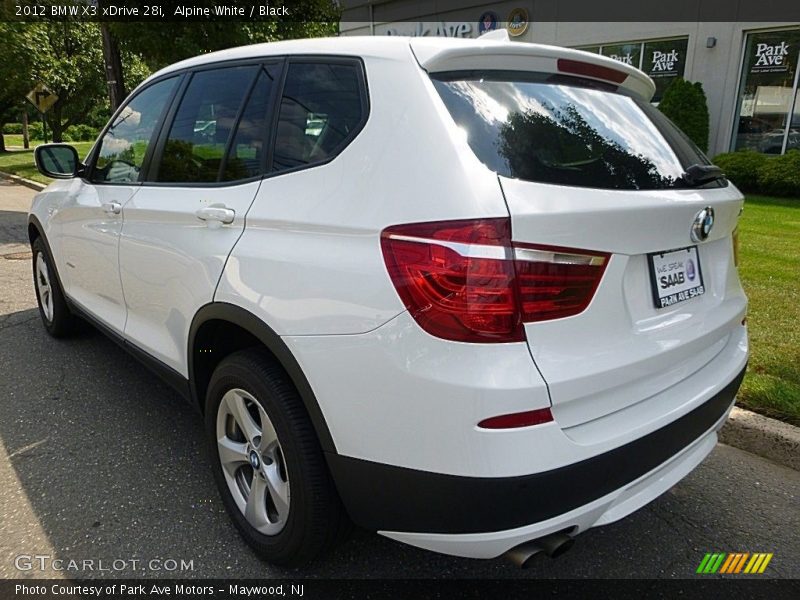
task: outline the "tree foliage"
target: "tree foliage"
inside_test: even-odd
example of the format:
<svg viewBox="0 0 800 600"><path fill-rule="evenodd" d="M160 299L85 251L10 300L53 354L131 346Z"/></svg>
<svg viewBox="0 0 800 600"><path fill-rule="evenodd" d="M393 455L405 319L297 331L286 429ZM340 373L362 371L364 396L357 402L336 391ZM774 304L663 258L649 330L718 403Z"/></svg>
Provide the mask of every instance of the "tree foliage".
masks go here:
<svg viewBox="0 0 800 600"><path fill-rule="evenodd" d="M0 132L5 122L19 122L23 109L37 119L34 109L23 98L39 80L60 97L46 116L55 141L61 141L62 132L70 125L85 124L100 128L110 116L110 110L100 27L98 23L71 20L62 22L0 22ZM125 89L131 91L152 72L177 61L208 52L237 46L285 39L334 35L338 27L339 10L333 0L298 0L291 4L291 20L253 21L236 22L228 20L144 22L109 22L109 28L119 45ZM0 151L5 150L0 133ZM199 0L195 4L216 4Z"/></svg>
<svg viewBox="0 0 800 600"><path fill-rule="evenodd" d="M693 83L677 77L666 89L658 107L662 113L672 120L703 152L707 152L708 148L709 128L709 115L705 93L700 82Z"/></svg>
<svg viewBox="0 0 800 600"><path fill-rule="evenodd" d="M291 4L291 21L250 21L234 22L226 20L219 20L176 22L116 22L110 24L110 29L124 51L140 56L146 65L153 71L175 62L201 54L238 46L280 40L335 35L338 29L339 10L332 0L297 0ZM213 2L200 3L206 5L217 4Z"/></svg>
<svg viewBox="0 0 800 600"><path fill-rule="evenodd" d="M59 141L64 128L72 124L81 122L84 117L98 102L102 102L106 92L103 70L102 50L99 29L96 23L64 21L47 23L43 22L26 24L36 46L32 50L31 80L42 82L60 98L47 115L47 121L52 130L54 140Z"/></svg>
<svg viewBox="0 0 800 600"><path fill-rule="evenodd" d="M19 117L24 107L24 97L31 89L30 67L31 59L25 23L0 22L0 40L3 45L2 60L0 60L0 112L0 152L5 150L4 139L2 135L2 125L10 121L19 121Z"/></svg>

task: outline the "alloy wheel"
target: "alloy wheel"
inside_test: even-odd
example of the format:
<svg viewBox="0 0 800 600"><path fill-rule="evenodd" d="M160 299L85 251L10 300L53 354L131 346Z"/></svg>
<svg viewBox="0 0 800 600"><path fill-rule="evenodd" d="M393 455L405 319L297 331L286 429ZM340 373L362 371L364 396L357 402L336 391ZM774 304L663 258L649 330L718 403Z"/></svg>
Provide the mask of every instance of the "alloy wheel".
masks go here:
<svg viewBox="0 0 800 600"><path fill-rule="evenodd" d="M266 535L276 535L286 526L290 508L290 487L288 473L282 449L272 422L263 407L253 395L244 390L236 388L225 392L218 408L216 430L218 453L225 479L235 503L249 524L259 532Z"/></svg>

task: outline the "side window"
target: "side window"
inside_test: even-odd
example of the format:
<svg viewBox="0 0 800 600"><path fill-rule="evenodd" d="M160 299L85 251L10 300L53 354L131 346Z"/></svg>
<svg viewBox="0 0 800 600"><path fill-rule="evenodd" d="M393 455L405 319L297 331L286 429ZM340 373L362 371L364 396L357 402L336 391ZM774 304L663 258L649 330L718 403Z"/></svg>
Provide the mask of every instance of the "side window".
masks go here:
<svg viewBox="0 0 800 600"><path fill-rule="evenodd" d="M232 181L249 178L260 174L262 162L266 148L264 142L268 129L269 109L271 97L279 70L278 65L266 65L261 71L251 93L235 132L228 154L225 160L221 180L226 181Z"/></svg>
<svg viewBox="0 0 800 600"><path fill-rule="evenodd" d="M336 155L351 138L351 134L361 125L365 110L362 101L360 77L360 67L357 63L290 63L281 102L275 144L272 171L280 171L323 161Z"/></svg>
<svg viewBox="0 0 800 600"><path fill-rule="evenodd" d="M198 72L193 75L171 124L155 179L161 182L217 182L224 154L242 104L259 69L257 65L249 66L224 68Z"/></svg>
<svg viewBox="0 0 800 600"><path fill-rule="evenodd" d="M92 181L99 183L128 183L140 181L140 170L147 150L152 140L153 134L158 129L160 121L177 82L177 78L170 78L154 84L137 94L117 116L100 141L96 160L92 175Z"/></svg>

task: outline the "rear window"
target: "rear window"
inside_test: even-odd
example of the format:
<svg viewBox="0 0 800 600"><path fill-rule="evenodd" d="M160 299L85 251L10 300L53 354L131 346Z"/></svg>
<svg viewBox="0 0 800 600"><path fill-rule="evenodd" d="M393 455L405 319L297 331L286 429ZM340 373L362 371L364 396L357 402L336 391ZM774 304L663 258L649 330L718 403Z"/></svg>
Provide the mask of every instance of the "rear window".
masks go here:
<svg viewBox="0 0 800 600"><path fill-rule="evenodd" d="M456 123L465 131L469 145L481 161L500 175L536 182L608 189L641 190L664 189L681 186L680 176L691 164L709 164L708 160L696 146L655 108L648 103L611 90L578 83L567 83L563 77L554 81L552 76L531 74L462 76L454 75L434 77L433 83Z"/></svg>

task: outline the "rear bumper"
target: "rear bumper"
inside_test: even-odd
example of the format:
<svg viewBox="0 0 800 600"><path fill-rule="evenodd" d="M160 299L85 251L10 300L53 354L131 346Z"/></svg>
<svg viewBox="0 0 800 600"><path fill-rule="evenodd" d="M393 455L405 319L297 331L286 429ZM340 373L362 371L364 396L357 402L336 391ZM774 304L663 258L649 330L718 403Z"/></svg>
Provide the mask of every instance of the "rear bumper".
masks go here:
<svg viewBox="0 0 800 600"><path fill-rule="evenodd" d="M671 423L631 442L599 455L558 468L530 475L498 478L455 476L399 467L333 454L327 458L339 492L353 519L360 525L406 542L444 552L469 556L495 555L523 541L567 527L578 530L618 519L653 499L684 476L710 452L716 440L715 432L724 422L744 375L744 368L732 381L705 402ZM496 540L487 549L455 550L475 534Z"/></svg>

